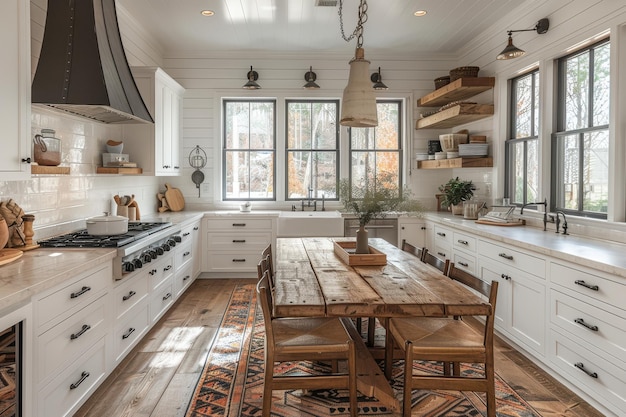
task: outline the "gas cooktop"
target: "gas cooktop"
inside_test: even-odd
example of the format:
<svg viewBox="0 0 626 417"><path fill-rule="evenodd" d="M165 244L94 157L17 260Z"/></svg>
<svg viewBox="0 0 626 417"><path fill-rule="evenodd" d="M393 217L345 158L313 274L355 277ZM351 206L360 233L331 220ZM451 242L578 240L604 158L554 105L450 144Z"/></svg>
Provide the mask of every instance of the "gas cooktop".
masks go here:
<svg viewBox="0 0 626 417"><path fill-rule="evenodd" d="M158 231L165 229L171 226L172 222L129 222L128 227L128 232L120 235L89 235L86 228L70 233L38 241L37 243L42 247L75 248L98 247L121 247L133 242L135 242Z"/></svg>

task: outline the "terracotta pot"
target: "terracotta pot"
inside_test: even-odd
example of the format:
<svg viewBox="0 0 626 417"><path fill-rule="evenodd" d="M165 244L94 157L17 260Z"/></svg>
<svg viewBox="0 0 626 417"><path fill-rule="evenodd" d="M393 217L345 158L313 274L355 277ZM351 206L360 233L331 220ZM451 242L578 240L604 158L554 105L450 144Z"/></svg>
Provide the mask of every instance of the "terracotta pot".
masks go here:
<svg viewBox="0 0 626 417"><path fill-rule="evenodd" d="M8 227L6 223L6 221L1 215L0 217L0 249L4 248L6 245L9 239L9 232Z"/></svg>

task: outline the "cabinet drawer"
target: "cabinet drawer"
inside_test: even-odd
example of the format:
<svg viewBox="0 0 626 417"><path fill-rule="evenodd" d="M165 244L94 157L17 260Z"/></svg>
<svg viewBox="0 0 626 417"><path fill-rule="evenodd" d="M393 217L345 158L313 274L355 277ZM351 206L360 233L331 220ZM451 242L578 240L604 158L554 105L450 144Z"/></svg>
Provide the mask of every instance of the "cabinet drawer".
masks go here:
<svg viewBox="0 0 626 417"><path fill-rule="evenodd" d="M491 260L499 262L506 265L515 267L519 269L532 274L538 277L545 278L545 260L510 248L506 246L497 245L483 240L479 240L477 247L479 253L483 256Z"/></svg>
<svg viewBox="0 0 626 417"><path fill-rule="evenodd" d="M233 218L231 219L206 219L207 231L214 230L230 230L234 231L249 230L272 230L272 219L267 219Z"/></svg>
<svg viewBox="0 0 626 417"><path fill-rule="evenodd" d="M227 250L235 252L241 250L255 250L262 251L271 241L271 233L240 233L236 234L232 233L225 233L209 232L207 234L208 250Z"/></svg>
<svg viewBox="0 0 626 417"><path fill-rule="evenodd" d="M95 345L73 363L62 371L58 378L38 394L39 405L38 416L45 417L62 417L71 416L104 378L106 367L105 342L104 337Z"/></svg>
<svg viewBox="0 0 626 417"><path fill-rule="evenodd" d="M550 358L552 362L570 382L585 392L599 403L614 411L618 415L623 415L623 410L626 410L626 370L600 357L591 351L586 349L559 332L552 330L551 335L551 347ZM585 371L580 369L575 365L582 366Z"/></svg>
<svg viewBox="0 0 626 417"><path fill-rule="evenodd" d="M131 311L124 322L116 327L113 334L114 342L114 351L116 363L122 360L139 339L147 330L149 323L148 304L146 301Z"/></svg>
<svg viewBox="0 0 626 417"><path fill-rule="evenodd" d="M561 286L604 303L620 308L624 308L624 294L626 294L626 285L594 274L597 271L590 270L580 267L576 269L553 262L550 265L550 277L551 281Z"/></svg>
<svg viewBox="0 0 626 417"><path fill-rule="evenodd" d="M150 276L150 289L153 290L160 286L163 282L173 274L174 270L174 254L166 258L160 260L155 264L148 264L147 266L149 269L148 275Z"/></svg>
<svg viewBox="0 0 626 417"><path fill-rule="evenodd" d="M449 259L450 261L453 257L453 253L451 247L445 246L440 245L436 243L433 251L428 250L430 251L427 252L439 258L444 260Z"/></svg>
<svg viewBox="0 0 626 417"><path fill-rule="evenodd" d="M577 336L592 346L599 348L622 360L626 357L626 319L609 313L603 310L569 296L558 291L551 290L551 322L560 327L571 336Z"/></svg>
<svg viewBox="0 0 626 417"><path fill-rule="evenodd" d="M242 272L257 271L257 265L261 258L261 254L259 250L252 252L238 252L234 253L230 252L226 253L222 252L210 252L208 255L208 260L211 271L236 272Z"/></svg>
<svg viewBox="0 0 626 417"><path fill-rule="evenodd" d="M438 245L451 248L453 245L453 230L443 227L439 225L434 225L434 241L436 245Z"/></svg>
<svg viewBox="0 0 626 417"><path fill-rule="evenodd" d="M175 281L174 289L176 296L176 300L193 281L193 265L189 262L184 268L176 272L174 279Z"/></svg>
<svg viewBox="0 0 626 417"><path fill-rule="evenodd" d="M182 246L176 246L175 262L176 270L182 267L186 262L191 260L193 255L192 241L188 241Z"/></svg>
<svg viewBox="0 0 626 417"><path fill-rule="evenodd" d="M196 223L183 227L180 234L182 239L181 244L192 241L194 234L195 234L199 233L199 227Z"/></svg>
<svg viewBox="0 0 626 417"><path fill-rule="evenodd" d="M47 331L37 338L38 376L37 380L41 382L53 374L57 374L60 367L72 361L106 334L105 322L105 306L107 297L103 296L89 305Z"/></svg>
<svg viewBox="0 0 626 417"><path fill-rule="evenodd" d="M114 301L116 316L118 318L122 317L125 313L146 298L148 294L148 273L142 271L142 273L133 276L127 282L126 279L122 282L123 284L116 288L114 296Z"/></svg>
<svg viewBox="0 0 626 417"><path fill-rule="evenodd" d="M155 291L150 302L150 316L151 322L157 321L173 303L174 299L173 283L173 279L168 279Z"/></svg>
<svg viewBox="0 0 626 417"><path fill-rule="evenodd" d="M471 274L476 275L476 261L474 256L468 255L464 253L456 252L455 251L452 262L454 263L455 267Z"/></svg>
<svg viewBox="0 0 626 417"><path fill-rule="evenodd" d="M112 265L109 263L83 274L81 278L68 284L41 298L35 304L35 313L38 321L40 332L43 331L42 326L50 324L53 321L57 322L61 319L56 320L61 314L70 315L69 310L75 311L83 307L101 295L100 292L106 289L112 282Z"/></svg>
<svg viewBox="0 0 626 417"><path fill-rule="evenodd" d="M476 251L476 238L467 234L461 233L455 231L453 235L453 245L455 250L460 249L465 251L474 252Z"/></svg>

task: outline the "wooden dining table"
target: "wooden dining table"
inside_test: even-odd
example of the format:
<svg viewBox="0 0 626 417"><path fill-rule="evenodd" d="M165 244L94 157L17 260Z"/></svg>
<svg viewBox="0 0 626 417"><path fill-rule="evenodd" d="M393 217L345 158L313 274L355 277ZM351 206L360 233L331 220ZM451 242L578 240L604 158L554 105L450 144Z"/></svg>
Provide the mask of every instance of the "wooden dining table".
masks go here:
<svg viewBox="0 0 626 417"><path fill-rule="evenodd" d="M439 270L421 261L416 257L379 238L369 239L369 246L386 255L386 263L382 265L348 265L335 251L335 241L342 242L354 240L349 238L278 238L275 251L274 304L274 315L278 317L341 317L356 340L360 340L360 333L352 324L351 318L374 317L382 320L392 317L448 317L458 315L482 315L491 314L491 306L488 301L475 294L466 287L442 274ZM365 344L357 342L357 351L359 367L357 371L358 388L363 394L374 397L395 411L400 407L391 387Z"/></svg>

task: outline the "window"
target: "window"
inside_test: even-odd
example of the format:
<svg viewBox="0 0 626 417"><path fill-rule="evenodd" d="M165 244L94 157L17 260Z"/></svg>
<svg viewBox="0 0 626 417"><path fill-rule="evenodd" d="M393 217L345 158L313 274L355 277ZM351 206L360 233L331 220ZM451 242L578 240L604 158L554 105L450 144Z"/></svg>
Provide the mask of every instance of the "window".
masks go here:
<svg viewBox="0 0 626 417"><path fill-rule="evenodd" d="M538 137L539 131L539 71L535 70L511 80L510 105L510 133L505 145L506 151L506 166L505 195L510 198L511 203L522 205L531 202L539 201L539 141Z"/></svg>
<svg viewBox="0 0 626 417"><path fill-rule="evenodd" d="M223 157L223 200L275 200L275 110L276 104L274 100L224 100Z"/></svg>
<svg viewBox="0 0 626 417"><path fill-rule="evenodd" d="M323 198L328 199L337 199L338 175L338 156L339 132L337 120L339 100L286 100L286 130L287 134L286 147L286 200L309 198L318 199Z"/></svg>
<svg viewBox="0 0 626 417"><path fill-rule="evenodd" d="M610 44L607 39L560 59L558 63L558 107L557 131L553 139L553 182L552 186L555 208L574 214L593 217L606 218L608 199L608 182L609 120Z"/></svg>
<svg viewBox="0 0 626 417"><path fill-rule="evenodd" d="M350 182L351 188L369 188L373 181L375 187L384 186L388 184L401 189L402 156L401 141L402 134L401 129L402 124L401 117L402 112L401 101L385 101L379 100L377 104L378 126L373 128L349 128L350 146Z"/></svg>

